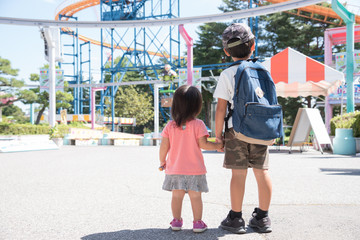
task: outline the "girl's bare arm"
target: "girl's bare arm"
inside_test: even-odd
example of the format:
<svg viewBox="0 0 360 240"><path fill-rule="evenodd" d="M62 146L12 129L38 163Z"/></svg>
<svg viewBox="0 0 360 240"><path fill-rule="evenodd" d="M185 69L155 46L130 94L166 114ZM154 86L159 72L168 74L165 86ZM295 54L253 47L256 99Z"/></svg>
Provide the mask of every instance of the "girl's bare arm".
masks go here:
<svg viewBox="0 0 360 240"><path fill-rule="evenodd" d="M160 162L160 166L164 166L166 161L166 157L170 147L170 143L169 138L163 137L162 138L160 148L159 154Z"/></svg>
<svg viewBox="0 0 360 240"><path fill-rule="evenodd" d="M223 146L222 142L220 143L216 143L210 142L208 141L206 136L205 136L198 138L198 143L200 148L206 150L220 150Z"/></svg>

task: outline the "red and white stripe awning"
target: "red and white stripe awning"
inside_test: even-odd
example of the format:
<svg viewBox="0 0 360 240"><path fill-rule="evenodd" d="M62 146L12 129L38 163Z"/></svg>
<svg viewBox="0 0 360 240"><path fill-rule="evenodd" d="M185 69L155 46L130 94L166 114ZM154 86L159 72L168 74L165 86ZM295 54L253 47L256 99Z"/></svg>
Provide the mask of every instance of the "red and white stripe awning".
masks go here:
<svg viewBox="0 0 360 240"><path fill-rule="evenodd" d="M326 96L335 91L344 79L344 74L309 57L289 47L264 62L263 65L269 70L276 85L277 95L282 97L315 96L323 95Z"/></svg>

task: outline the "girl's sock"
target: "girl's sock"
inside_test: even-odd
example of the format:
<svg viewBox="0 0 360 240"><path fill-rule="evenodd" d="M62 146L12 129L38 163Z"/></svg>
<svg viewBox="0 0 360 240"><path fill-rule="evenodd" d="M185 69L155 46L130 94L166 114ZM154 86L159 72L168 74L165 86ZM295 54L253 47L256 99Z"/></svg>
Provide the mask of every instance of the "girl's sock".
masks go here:
<svg viewBox="0 0 360 240"><path fill-rule="evenodd" d="M258 207L256 213L257 213L255 217L258 221L259 220L263 218L268 216L268 211L264 211L259 208Z"/></svg>
<svg viewBox="0 0 360 240"><path fill-rule="evenodd" d="M232 209L230 212L230 217L232 220L236 218L242 218L242 212L241 211L239 212L234 212Z"/></svg>

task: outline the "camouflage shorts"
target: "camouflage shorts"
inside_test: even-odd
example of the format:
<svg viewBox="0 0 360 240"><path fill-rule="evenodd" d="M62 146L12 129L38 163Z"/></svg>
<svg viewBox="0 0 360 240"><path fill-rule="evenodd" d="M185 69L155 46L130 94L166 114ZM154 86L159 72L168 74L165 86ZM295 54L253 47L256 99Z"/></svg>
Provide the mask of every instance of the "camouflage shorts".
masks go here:
<svg viewBox="0 0 360 240"><path fill-rule="evenodd" d="M269 168L268 164L269 160L268 146L265 145L251 144L240 140L235 137L233 127L229 131L225 132L225 157L223 167L233 169L246 169L250 167L258 169L267 169Z"/></svg>

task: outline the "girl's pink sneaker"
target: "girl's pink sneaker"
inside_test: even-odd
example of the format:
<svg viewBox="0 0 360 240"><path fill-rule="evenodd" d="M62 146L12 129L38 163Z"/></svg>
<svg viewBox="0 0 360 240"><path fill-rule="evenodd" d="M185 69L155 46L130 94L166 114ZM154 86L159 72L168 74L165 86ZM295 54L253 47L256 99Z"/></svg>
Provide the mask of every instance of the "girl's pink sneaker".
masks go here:
<svg viewBox="0 0 360 240"><path fill-rule="evenodd" d="M207 225L201 220L197 220L199 221L193 221L193 232L200 233L205 231L206 229L207 231Z"/></svg>
<svg viewBox="0 0 360 240"><path fill-rule="evenodd" d="M173 231L177 231L181 230L183 224L183 220L182 218L179 220L175 218L170 222L171 227Z"/></svg>

